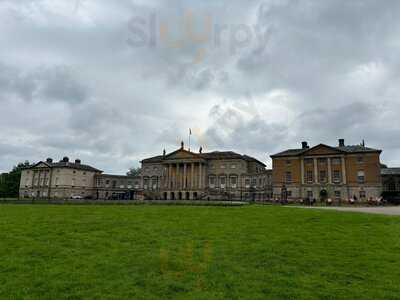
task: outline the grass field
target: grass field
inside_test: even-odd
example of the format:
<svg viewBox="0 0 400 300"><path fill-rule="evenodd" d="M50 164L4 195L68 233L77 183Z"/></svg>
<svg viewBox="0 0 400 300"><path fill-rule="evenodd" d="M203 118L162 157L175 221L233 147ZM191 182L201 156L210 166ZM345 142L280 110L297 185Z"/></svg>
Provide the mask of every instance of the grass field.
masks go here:
<svg viewBox="0 0 400 300"><path fill-rule="evenodd" d="M400 299L400 218L395 217L264 206L232 207L146 206L28 206L0 205L0 299Z"/></svg>

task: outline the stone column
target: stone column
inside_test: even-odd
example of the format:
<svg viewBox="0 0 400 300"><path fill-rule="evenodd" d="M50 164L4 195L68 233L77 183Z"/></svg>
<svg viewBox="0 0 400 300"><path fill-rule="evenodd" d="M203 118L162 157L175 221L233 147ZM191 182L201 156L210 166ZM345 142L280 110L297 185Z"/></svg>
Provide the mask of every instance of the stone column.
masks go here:
<svg viewBox="0 0 400 300"><path fill-rule="evenodd" d="M328 168L328 183L331 184L332 184L332 169L331 162L331 158L327 158Z"/></svg>
<svg viewBox="0 0 400 300"><path fill-rule="evenodd" d="M301 162L301 182L303 186L305 183L305 178L304 169L305 171L304 164L304 160L302 157Z"/></svg>
<svg viewBox="0 0 400 300"><path fill-rule="evenodd" d="M346 168L345 163L345 158L343 157L341 157L342 167L342 180L343 184L347 184Z"/></svg>
<svg viewBox="0 0 400 300"><path fill-rule="evenodd" d="M191 163L191 189L194 189L194 168L195 164L193 163Z"/></svg>
<svg viewBox="0 0 400 300"><path fill-rule="evenodd" d="M180 172L179 167L179 163L177 163L176 166L175 182L175 188L178 189L180 188L179 175L181 174L179 174Z"/></svg>
<svg viewBox="0 0 400 300"><path fill-rule="evenodd" d="M167 169L168 167L167 174L168 172L167 177L167 188L170 189L171 189L171 166L170 164L166 165L168 166Z"/></svg>
<svg viewBox="0 0 400 300"><path fill-rule="evenodd" d="M198 184L198 188L201 189L202 187L202 164L200 161L199 166L199 171Z"/></svg>
<svg viewBox="0 0 400 300"><path fill-rule="evenodd" d="M184 189L187 189L187 165L188 164L184 163L184 171L183 182L184 180L183 185Z"/></svg>
<svg viewBox="0 0 400 300"><path fill-rule="evenodd" d="M317 158L314 158L314 182L317 183L319 182L318 177L318 163Z"/></svg>

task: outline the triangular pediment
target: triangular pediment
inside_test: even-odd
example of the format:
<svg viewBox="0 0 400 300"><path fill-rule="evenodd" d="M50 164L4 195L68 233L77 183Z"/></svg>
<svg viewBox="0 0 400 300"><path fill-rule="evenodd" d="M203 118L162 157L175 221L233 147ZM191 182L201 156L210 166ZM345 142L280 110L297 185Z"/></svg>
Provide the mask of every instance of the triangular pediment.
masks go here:
<svg viewBox="0 0 400 300"><path fill-rule="evenodd" d="M304 156L315 155L332 155L343 154L343 151L339 149L323 144L318 144L320 145L315 146L304 152L303 153Z"/></svg>
<svg viewBox="0 0 400 300"><path fill-rule="evenodd" d="M36 168L47 168L51 167L46 163L44 162L40 162L38 163L32 167Z"/></svg>
<svg viewBox="0 0 400 300"><path fill-rule="evenodd" d="M198 159L200 158L198 154L194 153L188 151L183 149L179 149L179 150L173 152L167 155L166 154L165 160L172 160L189 159Z"/></svg>

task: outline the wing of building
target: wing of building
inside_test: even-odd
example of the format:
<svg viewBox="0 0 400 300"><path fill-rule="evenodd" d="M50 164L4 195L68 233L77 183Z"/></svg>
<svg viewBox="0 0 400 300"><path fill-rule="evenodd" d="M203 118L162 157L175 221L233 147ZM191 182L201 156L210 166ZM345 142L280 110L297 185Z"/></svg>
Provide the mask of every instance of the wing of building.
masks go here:
<svg viewBox="0 0 400 300"><path fill-rule="evenodd" d="M364 145L346 145L344 140L340 138L338 146L329 146L324 144L320 144L310 148L307 142L303 142L301 148L297 149L289 149L271 156L273 163L273 193L275 198L310 199L327 199L346 200L350 198L366 200L367 199L379 197L382 191L381 170L380 156L381 150L369 148Z"/></svg>
<svg viewBox="0 0 400 300"><path fill-rule="evenodd" d="M37 163L24 169L21 173L20 190L20 197L27 198L67 198L76 197L78 198L93 197L95 190L95 175L102 174L102 171L88 165L82 164L79 158L71 163L68 157L65 157L58 162L54 162L51 158Z"/></svg>

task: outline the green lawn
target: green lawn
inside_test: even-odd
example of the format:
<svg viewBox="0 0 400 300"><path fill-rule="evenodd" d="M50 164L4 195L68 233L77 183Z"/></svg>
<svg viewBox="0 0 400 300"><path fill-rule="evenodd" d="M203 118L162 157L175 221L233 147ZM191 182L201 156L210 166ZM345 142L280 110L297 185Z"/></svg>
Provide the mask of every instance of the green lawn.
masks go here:
<svg viewBox="0 0 400 300"><path fill-rule="evenodd" d="M232 207L145 206L36 206L0 205L0 299L240 299L400 299L400 218L395 217L264 206Z"/></svg>

